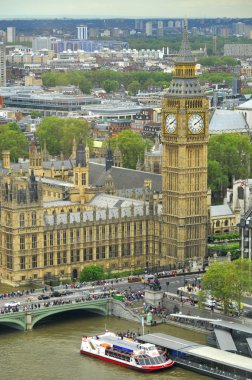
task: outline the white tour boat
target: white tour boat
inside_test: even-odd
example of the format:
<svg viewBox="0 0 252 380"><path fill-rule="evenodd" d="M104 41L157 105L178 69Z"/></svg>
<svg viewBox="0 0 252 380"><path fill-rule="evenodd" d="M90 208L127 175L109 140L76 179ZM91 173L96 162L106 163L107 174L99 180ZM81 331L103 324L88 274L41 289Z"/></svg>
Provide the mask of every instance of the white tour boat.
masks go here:
<svg viewBox="0 0 252 380"><path fill-rule="evenodd" d="M105 361L142 372L151 372L168 368L173 366L174 362L172 359L168 358L166 353L158 349L155 345L147 343L141 343L126 337L122 337L111 332L106 332L103 334L90 337L86 336L82 338L80 353L86 355Z"/></svg>

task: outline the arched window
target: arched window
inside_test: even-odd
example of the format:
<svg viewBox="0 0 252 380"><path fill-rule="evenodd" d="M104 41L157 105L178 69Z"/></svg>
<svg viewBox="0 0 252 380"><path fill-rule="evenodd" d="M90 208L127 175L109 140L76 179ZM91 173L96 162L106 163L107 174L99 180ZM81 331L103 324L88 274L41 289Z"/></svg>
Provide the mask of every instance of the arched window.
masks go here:
<svg viewBox="0 0 252 380"><path fill-rule="evenodd" d="M220 227L220 221L218 221L220 220L216 221L216 227Z"/></svg>
<svg viewBox="0 0 252 380"><path fill-rule="evenodd" d="M35 227L36 225L36 213L34 210L32 213L32 226Z"/></svg>
<svg viewBox="0 0 252 380"><path fill-rule="evenodd" d="M19 218L19 220L20 228L24 228L25 224L25 220L24 213L20 213Z"/></svg>
<svg viewBox="0 0 252 380"><path fill-rule="evenodd" d="M154 173L159 174L160 172L160 167L159 162L155 161L153 167L153 169Z"/></svg>
<svg viewBox="0 0 252 380"><path fill-rule="evenodd" d="M225 226L227 226L229 225L229 220L225 220L225 224L224 222Z"/></svg>

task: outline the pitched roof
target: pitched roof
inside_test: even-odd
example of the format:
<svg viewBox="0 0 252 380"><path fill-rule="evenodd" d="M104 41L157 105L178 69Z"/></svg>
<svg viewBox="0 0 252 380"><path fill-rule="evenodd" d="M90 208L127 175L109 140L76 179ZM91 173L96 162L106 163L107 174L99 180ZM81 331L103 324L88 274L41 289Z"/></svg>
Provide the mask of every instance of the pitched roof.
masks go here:
<svg viewBox="0 0 252 380"><path fill-rule="evenodd" d="M249 131L249 127L242 113L238 111L234 110L230 110L216 109L214 112L209 125L209 133L212 134L220 133L225 132L229 132L248 133Z"/></svg>
<svg viewBox="0 0 252 380"><path fill-rule="evenodd" d="M228 216L234 215L233 214L233 213L229 206L226 203L225 205L221 205L211 206L211 217Z"/></svg>
<svg viewBox="0 0 252 380"><path fill-rule="evenodd" d="M236 108L238 109L252 109L252 99L249 100L241 104Z"/></svg>
<svg viewBox="0 0 252 380"><path fill-rule="evenodd" d="M139 171L131 169L124 168L112 166L110 170L106 172L105 169L105 165L93 162L89 162L89 182L91 186L95 186L100 187L104 186L106 180L109 174L111 175L116 189L120 190L121 189L140 188L144 187L144 180L152 180L152 190L156 192L162 192L162 177L160 174L156 174L148 172Z"/></svg>

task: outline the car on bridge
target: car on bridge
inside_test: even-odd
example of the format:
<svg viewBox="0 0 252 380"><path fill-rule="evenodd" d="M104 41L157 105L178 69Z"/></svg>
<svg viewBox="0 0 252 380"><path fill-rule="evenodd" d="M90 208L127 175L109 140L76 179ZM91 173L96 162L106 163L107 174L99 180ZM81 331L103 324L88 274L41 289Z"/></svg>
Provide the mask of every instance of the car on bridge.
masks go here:
<svg viewBox="0 0 252 380"><path fill-rule="evenodd" d="M63 290L60 292L62 296L71 295L72 295L76 292L74 290L70 290L66 289L67 290Z"/></svg>
<svg viewBox="0 0 252 380"><path fill-rule="evenodd" d="M6 308L11 308L15 307L20 306L20 302L12 301L10 301L4 304L5 309Z"/></svg>
<svg viewBox="0 0 252 380"><path fill-rule="evenodd" d="M38 300L41 300L50 299L50 296L47 294L42 294L38 296Z"/></svg>
<svg viewBox="0 0 252 380"><path fill-rule="evenodd" d="M62 295L62 293L56 290L54 291L50 294L50 297L61 297Z"/></svg>

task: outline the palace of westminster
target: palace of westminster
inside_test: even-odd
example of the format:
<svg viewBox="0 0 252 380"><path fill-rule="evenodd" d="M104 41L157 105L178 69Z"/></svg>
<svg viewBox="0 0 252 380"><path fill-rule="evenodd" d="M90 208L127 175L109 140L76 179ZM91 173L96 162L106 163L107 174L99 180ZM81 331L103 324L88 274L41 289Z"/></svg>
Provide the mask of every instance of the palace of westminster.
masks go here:
<svg viewBox="0 0 252 380"><path fill-rule="evenodd" d="M162 143L163 147L162 168L162 175L126 169L113 164L113 156L109 147L105 166L89 159L89 149L80 142L73 149L71 160L63 161L47 161L46 150L39 149L34 141L30 144L29 163L17 164L11 163L9 150L2 153L0 204L0 281L15 285L55 278L77 278L84 266L92 264L101 264L106 272L158 267L185 262L193 258L203 259L206 254L209 223L210 218L207 185L207 155L209 114L208 101L202 93L196 75L195 68L196 64L189 47L186 24L182 44L175 66L174 78L168 91L163 100L162 115ZM155 193L162 194L162 202L155 197ZM129 187L134 188L130 193Z"/></svg>

